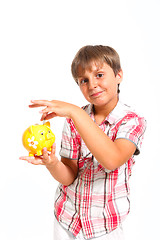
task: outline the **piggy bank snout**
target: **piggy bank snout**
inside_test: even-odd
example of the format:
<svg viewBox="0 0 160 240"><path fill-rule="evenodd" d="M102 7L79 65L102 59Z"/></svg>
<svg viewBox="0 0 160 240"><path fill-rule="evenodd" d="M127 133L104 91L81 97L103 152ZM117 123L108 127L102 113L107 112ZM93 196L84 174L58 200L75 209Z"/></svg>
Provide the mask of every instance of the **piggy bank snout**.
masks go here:
<svg viewBox="0 0 160 240"><path fill-rule="evenodd" d="M49 133L46 135L46 139L49 140L53 138L54 138L54 134L53 133Z"/></svg>

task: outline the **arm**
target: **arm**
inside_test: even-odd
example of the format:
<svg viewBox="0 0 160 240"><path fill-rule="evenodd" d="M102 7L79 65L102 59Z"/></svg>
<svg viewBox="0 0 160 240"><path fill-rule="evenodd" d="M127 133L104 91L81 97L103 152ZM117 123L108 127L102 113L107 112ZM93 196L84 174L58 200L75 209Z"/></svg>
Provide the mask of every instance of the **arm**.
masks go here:
<svg viewBox="0 0 160 240"><path fill-rule="evenodd" d="M56 161L58 162L54 165L55 164L46 164L46 167L54 178L59 182L64 185L67 186L73 183L77 176L78 170L77 160L73 160L65 158L61 158L61 161Z"/></svg>
<svg viewBox="0 0 160 240"><path fill-rule="evenodd" d="M84 141L86 145L93 155L101 165L105 168L109 170L113 170L125 163L134 153L136 149L135 144L125 139L118 139L113 142L93 121L88 115L85 111L75 105L64 102L58 101L51 101L39 100L37 101L32 101L33 104L29 106L32 107L46 106L46 108L40 112L43 114L41 120L45 119L49 119L56 116L65 117L71 118L73 121L77 130L81 136Z"/></svg>
<svg viewBox="0 0 160 240"><path fill-rule="evenodd" d="M93 121L88 115L86 112L81 109L77 108L72 114L71 117L74 122L76 128L79 133L84 141L86 145L93 155L101 165L105 168L109 170L113 170L119 167L125 163L134 153L136 149L136 148L135 144L130 141L126 139L118 139L113 142Z"/></svg>
<svg viewBox="0 0 160 240"><path fill-rule="evenodd" d="M75 179L77 177L78 169L77 161L65 158L61 158L61 161L59 161L57 157L55 155L55 148L56 150L55 143L52 147L52 150L50 156L48 153L46 149L44 147L43 152L43 156L37 157L28 157L30 156L24 157L20 157L20 160L25 160L32 164L37 165L45 165L51 174L57 181L66 186L70 185Z"/></svg>

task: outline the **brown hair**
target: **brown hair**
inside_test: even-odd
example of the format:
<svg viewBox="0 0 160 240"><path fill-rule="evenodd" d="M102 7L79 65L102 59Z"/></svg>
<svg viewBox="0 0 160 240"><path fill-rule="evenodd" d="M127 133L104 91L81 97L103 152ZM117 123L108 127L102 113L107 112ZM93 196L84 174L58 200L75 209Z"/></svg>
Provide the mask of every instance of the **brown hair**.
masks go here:
<svg viewBox="0 0 160 240"><path fill-rule="evenodd" d="M71 69L72 75L76 82L78 83L78 78L80 74L80 73L84 73L86 69L91 69L91 65L94 61L103 64L104 62L108 64L112 69L115 75L116 76L121 69L120 59L118 53L112 48L108 46L98 45L93 45L95 46L89 45L82 47L77 53L75 56L75 57L72 62ZM120 92L119 89L119 84L118 87L118 93Z"/></svg>

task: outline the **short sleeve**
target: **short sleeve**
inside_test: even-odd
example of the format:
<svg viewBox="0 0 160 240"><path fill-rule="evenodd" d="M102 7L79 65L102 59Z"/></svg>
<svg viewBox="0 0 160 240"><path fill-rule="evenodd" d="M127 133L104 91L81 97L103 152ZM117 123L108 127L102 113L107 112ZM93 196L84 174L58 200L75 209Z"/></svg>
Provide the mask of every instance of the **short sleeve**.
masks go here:
<svg viewBox="0 0 160 240"><path fill-rule="evenodd" d="M77 160L79 158L80 146L80 137L76 129L72 120L70 119L66 119L64 125L63 129L62 134L61 146L60 153L59 153L61 157L70 158L68 159L73 159Z"/></svg>
<svg viewBox="0 0 160 240"><path fill-rule="evenodd" d="M121 125L119 126L117 134L116 139L121 139L119 138L127 139L134 143L136 146L136 150L134 154L134 155L138 155L140 152L141 147L144 136L144 133L146 129L146 120L144 118L136 116L136 117L126 120L122 121Z"/></svg>

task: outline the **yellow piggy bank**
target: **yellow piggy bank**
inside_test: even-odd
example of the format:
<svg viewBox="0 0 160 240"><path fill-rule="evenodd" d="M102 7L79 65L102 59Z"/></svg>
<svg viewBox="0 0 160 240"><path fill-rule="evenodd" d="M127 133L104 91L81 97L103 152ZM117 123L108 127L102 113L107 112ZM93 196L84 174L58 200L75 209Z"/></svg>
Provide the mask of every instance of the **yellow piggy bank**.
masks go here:
<svg viewBox="0 0 160 240"><path fill-rule="evenodd" d="M42 125L32 125L24 131L22 138L22 141L24 146L29 152L29 156L33 156L35 155L39 156L42 155L42 150L45 146L49 152L50 150L51 152L51 147L52 145L55 141L55 136L51 130L50 127L50 122L47 122Z"/></svg>

